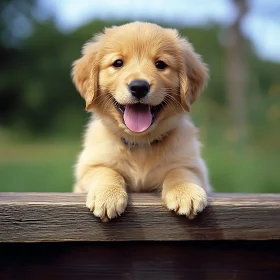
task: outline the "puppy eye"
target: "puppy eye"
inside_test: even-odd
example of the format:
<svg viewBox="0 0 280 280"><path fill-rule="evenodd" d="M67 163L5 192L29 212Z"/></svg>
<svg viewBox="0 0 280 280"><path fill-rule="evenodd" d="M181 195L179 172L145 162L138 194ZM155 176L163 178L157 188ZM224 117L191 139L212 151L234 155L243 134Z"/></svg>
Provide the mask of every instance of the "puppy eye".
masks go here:
<svg viewBox="0 0 280 280"><path fill-rule="evenodd" d="M113 65L115 68L119 68L123 66L124 63L123 60L120 59L116 60L113 64Z"/></svg>
<svg viewBox="0 0 280 280"><path fill-rule="evenodd" d="M156 68L162 70L164 70L167 66L168 65L164 62L160 60L158 60L155 64Z"/></svg>

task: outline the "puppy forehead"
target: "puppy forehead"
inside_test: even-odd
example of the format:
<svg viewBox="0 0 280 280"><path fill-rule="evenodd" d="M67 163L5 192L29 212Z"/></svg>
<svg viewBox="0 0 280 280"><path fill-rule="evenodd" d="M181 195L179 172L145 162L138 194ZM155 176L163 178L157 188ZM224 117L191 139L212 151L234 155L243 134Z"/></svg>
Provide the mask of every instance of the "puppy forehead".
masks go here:
<svg viewBox="0 0 280 280"><path fill-rule="evenodd" d="M111 28L105 31L103 45L103 50L107 53L120 53L124 56L135 55L141 55L158 56L166 54L172 55L177 44L176 37L176 33L172 30L168 30L154 24L144 23L135 23Z"/></svg>

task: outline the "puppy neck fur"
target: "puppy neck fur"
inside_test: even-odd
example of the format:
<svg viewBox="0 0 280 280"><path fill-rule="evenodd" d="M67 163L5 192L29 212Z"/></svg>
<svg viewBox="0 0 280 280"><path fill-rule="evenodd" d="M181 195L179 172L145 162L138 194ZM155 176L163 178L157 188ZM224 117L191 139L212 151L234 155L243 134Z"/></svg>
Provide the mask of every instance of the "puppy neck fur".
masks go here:
<svg viewBox="0 0 280 280"><path fill-rule="evenodd" d="M155 139L150 142L142 143L138 143L137 141L131 142L127 141L125 138L121 138L121 139L125 146L127 146L129 149L144 146L149 146L159 144L168 138L168 136L173 132L171 131L167 132L165 133L167 134L162 135L159 139Z"/></svg>

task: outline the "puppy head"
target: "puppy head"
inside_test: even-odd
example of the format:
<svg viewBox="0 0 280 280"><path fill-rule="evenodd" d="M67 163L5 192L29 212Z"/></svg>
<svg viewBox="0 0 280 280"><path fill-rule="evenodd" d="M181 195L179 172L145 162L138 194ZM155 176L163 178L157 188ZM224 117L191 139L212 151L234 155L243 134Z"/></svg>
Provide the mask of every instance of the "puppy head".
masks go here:
<svg viewBox="0 0 280 280"><path fill-rule="evenodd" d="M206 66L187 41L179 36L176 30L166 29L155 24L135 22L107 29L104 33L96 36L83 46L82 57L74 62L72 74L75 85L86 102L86 108L94 112L109 123L116 125L124 133L135 136L149 134L158 128L160 123L170 118L190 110L190 106L196 99L199 93L206 83L208 76Z"/></svg>

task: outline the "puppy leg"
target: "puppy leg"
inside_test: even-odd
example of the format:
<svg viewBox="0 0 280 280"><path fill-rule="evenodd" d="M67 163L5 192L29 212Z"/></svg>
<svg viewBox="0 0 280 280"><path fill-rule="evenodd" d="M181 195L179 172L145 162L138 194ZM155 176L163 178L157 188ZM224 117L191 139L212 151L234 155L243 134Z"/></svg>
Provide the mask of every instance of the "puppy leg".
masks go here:
<svg viewBox="0 0 280 280"><path fill-rule="evenodd" d="M201 187L201 183L198 177L195 173L190 170L186 169L176 169L169 172L166 177L163 183L162 196L165 203L169 210L174 211L180 215L186 215L190 219L192 219L207 206L207 196L205 190Z"/></svg>
<svg viewBox="0 0 280 280"><path fill-rule="evenodd" d="M89 169L85 175L81 179L78 183L84 190L88 191L86 205L93 213L96 217L100 217L101 221L107 221L118 216L123 213L127 205L128 198L127 193L125 189L125 183L124 179L120 174L109 168L103 167L94 167Z"/></svg>

